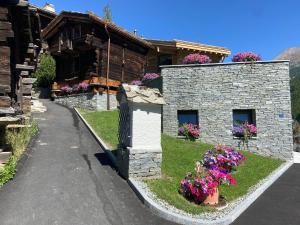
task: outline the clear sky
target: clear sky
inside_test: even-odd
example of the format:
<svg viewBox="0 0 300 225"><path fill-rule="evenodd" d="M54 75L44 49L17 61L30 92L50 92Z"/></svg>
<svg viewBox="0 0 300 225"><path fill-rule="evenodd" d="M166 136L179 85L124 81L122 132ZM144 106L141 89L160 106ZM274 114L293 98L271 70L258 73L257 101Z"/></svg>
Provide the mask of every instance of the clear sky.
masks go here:
<svg viewBox="0 0 300 225"><path fill-rule="evenodd" d="M249 1L233 0L210 0L206 1L200 0L151 0L146 1L136 0L128 0L124 1L118 0L48 0L46 1L53 4L58 12L64 10L84 12L89 10L99 15L103 15L103 7L108 3L111 8L114 22L118 25L130 31L137 29L138 34L146 38L167 40L178 39L189 41L193 41L207 44L227 47L231 50L233 54L242 51L252 51L261 55L263 59L268 60L273 58L283 50L290 47L300 46L300 0L253 0ZM39 6L43 6L46 0L30 0L30 2ZM230 55L227 61L233 57Z"/></svg>

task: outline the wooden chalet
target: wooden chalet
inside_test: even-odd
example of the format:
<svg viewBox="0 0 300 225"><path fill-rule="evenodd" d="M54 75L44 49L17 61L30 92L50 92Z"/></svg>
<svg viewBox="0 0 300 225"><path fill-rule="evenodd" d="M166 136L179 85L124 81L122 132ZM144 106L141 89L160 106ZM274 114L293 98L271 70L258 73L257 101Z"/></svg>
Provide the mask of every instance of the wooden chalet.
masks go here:
<svg viewBox="0 0 300 225"><path fill-rule="evenodd" d="M101 91L105 90L109 93L116 93L116 89L121 82L129 82L142 77L145 71L146 59L147 54L152 45L146 41L118 26L111 22L106 21L90 12L86 13L70 12L63 11L42 31L42 36L48 43L49 47L49 51L56 61L56 82L62 85L66 83L74 84L82 81L89 82L98 83Z"/></svg>
<svg viewBox="0 0 300 225"><path fill-rule="evenodd" d="M211 58L213 63L222 62L224 58L231 54L231 51L227 48L208 45L197 43L178 40L167 41L159 40L146 40L150 43L155 47L149 51L148 55L147 68L146 67L147 72L160 72L159 65L171 65L182 64L183 58L187 55L193 53L207 54Z"/></svg>
<svg viewBox="0 0 300 225"><path fill-rule="evenodd" d="M6 1L0 1L0 116L4 116L11 114L25 113L30 112L31 89L32 87L33 79L29 78L31 73L35 70L38 65L38 55L42 47L41 30L56 16L55 13L37 7L29 4L28 1L22 0L8 0Z"/></svg>

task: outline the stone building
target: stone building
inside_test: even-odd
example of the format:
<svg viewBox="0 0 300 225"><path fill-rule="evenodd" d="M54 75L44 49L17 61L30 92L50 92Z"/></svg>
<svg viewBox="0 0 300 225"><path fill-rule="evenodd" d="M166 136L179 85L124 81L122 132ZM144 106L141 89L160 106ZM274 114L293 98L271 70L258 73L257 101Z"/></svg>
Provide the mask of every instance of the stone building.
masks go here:
<svg viewBox="0 0 300 225"><path fill-rule="evenodd" d="M247 148L251 151L259 154L271 156L284 159L288 159L292 158L293 145L292 134L292 125L290 91L289 78L289 61L263 61L265 62L226 63L220 64L184 65L162 66L161 74L163 81L163 94L166 104L163 108L163 132L177 137L179 124L188 121L201 126L201 141L215 144L222 143L242 148L242 140L233 136L232 131L235 118L240 118L240 119L256 125L257 129L257 136L250 139L247 144Z"/></svg>

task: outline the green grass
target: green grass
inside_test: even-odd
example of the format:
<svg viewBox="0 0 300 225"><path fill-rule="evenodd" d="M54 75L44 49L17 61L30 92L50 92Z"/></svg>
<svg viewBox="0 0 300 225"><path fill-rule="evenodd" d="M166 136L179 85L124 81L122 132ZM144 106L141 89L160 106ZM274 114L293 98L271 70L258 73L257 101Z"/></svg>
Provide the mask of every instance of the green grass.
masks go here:
<svg viewBox="0 0 300 225"><path fill-rule="evenodd" d="M163 178L161 179L148 181L151 190L160 198L165 200L176 207L190 213L197 214L207 211L214 210L208 207L199 206L189 202L178 193L179 182L184 178L187 172L194 171L195 162L202 159L204 153L211 145L183 140L176 139L166 135L162 135L163 160L162 167ZM281 165L283 161L257 155L244 151L242 152L246 157L246 161L238 167L238 171L232 175L239 184L236 186L221 186L220 190L220 194L224 196L229 202L241 196L245 195L250 187L258 183L262 179L264 178Z"/></svg>
<svg viewBox="0 0 300 225"><path fill-rule="evenodd" d="M178 193L179 183L185 177L186 173L194 171L196 161L201 160L205 152L212 146L209 144L188 141L171 137L162 133L162 146L163 150L162 169L162 178L160 179L147 181L150 188L157 196L178 208L190 213L197 214L208 211L215 210L209 207L199 206L188 201ZM237 171L233 175L239 185L235 186L221 186L220 190L220 194L224 196L229 202L246 194L250 188L264 178L281 165L284 161L261 156L244 151L243 152L246 158L245 162L239 166ZM102 112L95 112L83 110L80 110L81 113L88 122L96 131L103 140L111 145L116 146L118 142L118 111Z"/></svg>
<svg viewBox="0 0 300 225"><path fill-rule="evenodd" d="M36 134L38 130L38 127L36 122L32 122L31 127L25 128L21 128L20 131L7 131L5 135L5 137L2 137L4 141L12 151L13 154L9 161L5 165L3 168L0 168L0 187L13 178L15 174L16 170L17 163L21 156L25 150L32 136Z"/></svg>
<svg viewBox="0 0 300 225"><path fill-rule="evenodd" d="M117 149L118 141L118 120L119 112L118 110L110 111L91 111L83 109L78 109L80 113L85 119L92 127L100 138L113 150Z"/></svg>

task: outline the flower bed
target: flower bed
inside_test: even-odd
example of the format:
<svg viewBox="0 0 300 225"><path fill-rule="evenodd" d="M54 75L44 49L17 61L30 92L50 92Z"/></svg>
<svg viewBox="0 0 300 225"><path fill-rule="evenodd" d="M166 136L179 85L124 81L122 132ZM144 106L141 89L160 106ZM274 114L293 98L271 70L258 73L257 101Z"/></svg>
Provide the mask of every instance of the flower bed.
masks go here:
<svg viewBox="0 0 300 225"><path fill-rule="evenodd" d="M236 169L240 162L245 160L243 154L235 150L228 146L222 145L216 145L215 147L207 151L204 155L203 160L196 163L195 174L189 172L186 176L180 183L180 187L179 192L186 198L191 201L193 201L197 204L203 203L206 204L217 205L219 202L219 194L218 190L219 186L224 184L231 185L237 185L236 180L229 174ZM213 201L207 200L210 196L213 197Z"/></svg>
<svg viewBox="0 0 300 225"><path fill-rule="evenodd" d="M60 88L60 89L62 93L62 95L69 95L73 94L84 93L88 92L89 88L89 84L88 84L84 82L80 82L79 84L76 84L71 87L70 85L65 85Z"/></svg>
<svg viewBox="0 0 300 225"><path fill-rule="evenodd" d="M210 207L196 204L192 201L187 200L185 197L178 193L178 185L186 175L187 171L193 171L195 167L196 159L202 158L207 151L207 149L212 149L213 146L203 143L187 141L174 138L166 135L162 135L163 160L162 163L162 179L146 181L151 191L159 198L167 202L177 208L193 214L197 214L214 210ZM282 164L281 160L274 159L257 155L243 150L242 153L247 160L239 164L238 171L230 175L234 178L238 185L221 185L219 191L221 195L226 197L226 201L230 202L245 195L252 186L256 185L259 181L263 179Z"/></svg>

